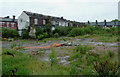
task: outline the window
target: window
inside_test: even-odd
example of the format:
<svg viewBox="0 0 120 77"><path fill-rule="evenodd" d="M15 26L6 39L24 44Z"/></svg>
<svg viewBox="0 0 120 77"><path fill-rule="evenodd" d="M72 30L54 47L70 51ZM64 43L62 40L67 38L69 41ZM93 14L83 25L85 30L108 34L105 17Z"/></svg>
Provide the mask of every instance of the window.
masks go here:
<svg viewBox="0 0 120 77"><path fill-rule="evenodd" d="M21 22L24 20L20 19L20 23Z"/></svg>
<svg viewBox="0 0 120 77"><path fill-rule="evenodd" d="M2 22L2 26L4 26L4 22Z"/></svg>
<svg viewBox="0 0 120 77"><path fill-rule="evenodd" d="M12 23L12 27L14 27L14 23Z"/></svg>
<svg viewBox="0 0 120 77"><path fill-rule="evenodd" d="M36 19L34 19L34 24L38 24L38 20Z"/></svg>
<svg viewBox="0 0 120 77"><path fill-rule="evenodd" d="M9 27L9 22L7 22L7 27Z"/></svg>
<svg viewBox="0 0 120 77"><path fill-rule="evenodd" d="M44 19L43 22L44 26L46 23L46 21Z"/></svg>

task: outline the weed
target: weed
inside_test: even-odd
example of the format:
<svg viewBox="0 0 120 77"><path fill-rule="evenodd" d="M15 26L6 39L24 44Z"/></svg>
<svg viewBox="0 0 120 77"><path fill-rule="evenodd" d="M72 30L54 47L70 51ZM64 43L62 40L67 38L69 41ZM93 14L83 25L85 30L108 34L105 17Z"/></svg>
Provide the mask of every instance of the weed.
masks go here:
<svg viewBox="0 0 120 77"><path fill-rule="evenodd" d="M16 47L17 44L13 42L11 46L9 47L13 48Z"/></svg>
<svg viewBox="0 0 120 77"><path fill-rule="evenodd" d="M94 64L94 67L95 69L99 75L107 75L105 76L109 75L107 76L112 75L116 75L118 69L118 65L115 61L115 63L111 63L110 61L106 60L104 61L97 62L97 60Z"/></svg>
<svg viewBox="0 0 120 77"><path fill-rule="evenodd" d="M114 52L110 51L108 51L108 56L111 58L115 55Z"/></svg>
<svg viewBox="0 0 120 77"><path fill-rule="evenodd" d="M52 51L49 55L49 59L51 66L55 65L57 63L57 59L55 50L52 48Z"/></svg>
<svg viewBox="0 0 120 77"><path fill-rule="evenodd" d="M87 52L92 48L90 47L89 47L86 45L80 45L76 47L76 52L80 51L81 54L85 54Z"/></svg>

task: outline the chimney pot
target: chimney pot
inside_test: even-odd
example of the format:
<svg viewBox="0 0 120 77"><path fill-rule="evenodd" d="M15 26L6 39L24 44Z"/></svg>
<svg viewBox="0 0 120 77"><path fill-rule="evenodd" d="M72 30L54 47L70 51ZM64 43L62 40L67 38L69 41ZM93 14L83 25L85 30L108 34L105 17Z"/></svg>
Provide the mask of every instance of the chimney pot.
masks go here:
<svg viewBox="0 0 120 77"><path fill-rule="evenodd" d="M63 15L61 18L63 19Z"/></svg>

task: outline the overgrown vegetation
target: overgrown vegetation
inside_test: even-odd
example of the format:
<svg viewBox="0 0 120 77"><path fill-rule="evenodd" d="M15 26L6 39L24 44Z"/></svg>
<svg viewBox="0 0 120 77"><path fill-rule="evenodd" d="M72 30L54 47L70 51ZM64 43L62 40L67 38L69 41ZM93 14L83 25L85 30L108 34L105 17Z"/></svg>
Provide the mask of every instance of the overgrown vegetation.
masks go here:
<svg viewBox="0 0 120 77"><path fill-rule="evenodd" d="M18 31L13 29L2 28L2 37L5 38L14 38L19 37Z"/></svg>
<svg viewBox="0 0 120 77"><path fill-rule="evenodd" d="M118 65L115 61L115 63L113 63L107 60L103 61L102 61L98 63L97 60L94 64L95 69L99 75L105 75L106 76L115 75L119 74L118 73L117 69L118 71Z"/></svg>
<svg viewBox="0 0 120 77"><path fill-rule="evenodd" d="M30 54L29 55L26 53L22 53L15 50L5 49L3 49L2 64L2 71L3 69L2 73L3 77L5 75L11 75L11 74L13 75L12 71L11 70L15 71L14 72L14 75L75 75L77 74L78 70L76 67L70 66L64 66L57 64L52 65L52 70L51 68L51 64L47 63L49 62L44 62L37 59L32 56L34 55ZM12 55L3 54L5 53L8 52L14 55L14 57L10 56ZM50 60L51 58L54 59L53 55L54 55L56 54L52 54Z"/></svg>
<svg viewBox="0 0 120 77"><path fill-rule="evenodd" d="M70 64L80 69L79 71L81 71L80 74L85 75L109 75L107 76L114 75L118 75L119 70L117 69L119 69L118 66L117 58L114 53L110 51L106 54L101 54L103 53L99 54L92 52L88 51L94 48L86 46L79 46L75 48L75 50L76 52L70 56L69 61L71 61L71 62Z"/></svg>
<svg viewBox="0 0 120 77"><path fill-rule="evenodd" d="M51 66L51 67L57 63L57 59L55 50L53 48L52 51L49 55L49 59Z"/></svg>
<svg viewBox="0 0 120 77"><path fill-rule="evenodd" d="M22 29L22 34L21 35L22 39L26 39L30 38L29 33L30 32L26 29Z"/></svg>

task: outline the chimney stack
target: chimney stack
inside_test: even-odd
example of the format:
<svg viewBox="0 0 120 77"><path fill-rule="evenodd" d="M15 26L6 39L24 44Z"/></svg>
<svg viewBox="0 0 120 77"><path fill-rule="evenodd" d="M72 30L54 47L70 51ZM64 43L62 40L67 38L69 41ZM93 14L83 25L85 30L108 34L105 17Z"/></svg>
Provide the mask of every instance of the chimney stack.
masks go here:
<svg viewBox="0 0 120 77"><path fill-rule="evenodd" d="M96 25L98 25L98 21L96 19Z"/></svg>
<svg viewBox="0 0 120 77"><path fill-rule="evenodd" d="M13 15L13 22L15 19L15 15Z"/></svg>
<svg viewBox="0 0 120 77"><path fill-rule="evenodd" d="M61 18L63 19L63 15Z"/></svg>
<svg viewBox="0 0 120 77"><path fill-rule="evenodd" d="M88 21L89 26L90 25L90 21Z"/></svg>
<svg viewBox="0 0 120 77"><path fill-rule="evenodd" d="M104 20L104 24L106 27L107 23L106 20Z"/></svg>

